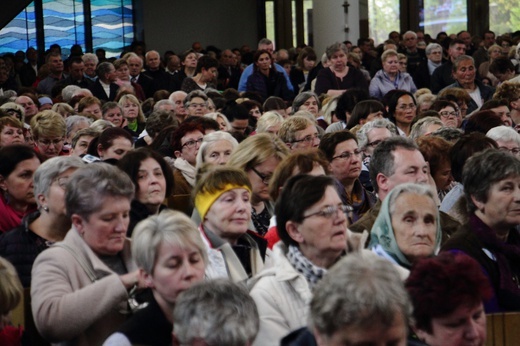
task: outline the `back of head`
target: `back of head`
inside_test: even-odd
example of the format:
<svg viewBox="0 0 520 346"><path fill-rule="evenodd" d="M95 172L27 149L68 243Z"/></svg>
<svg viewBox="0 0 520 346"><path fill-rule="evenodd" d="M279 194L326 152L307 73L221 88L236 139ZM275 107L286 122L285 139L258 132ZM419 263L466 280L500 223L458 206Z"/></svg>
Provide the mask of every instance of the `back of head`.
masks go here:
<svg viewBox="0 0 520 346"><path fill-rule="evenodd" d="M475 113L471 115L468 119L466 123L465 129L465 133L468 134L474 132L479 132L485 134L491 129L495 127L503 125L503 121L501 119L497 114L490 110L483 110Z"/></svg>
<svg viewBox="0 0 520 346"><path fill-rule="evenodd" d="M450 151L450 158L452 171L452 175L455 181L460 182L462 181L462 170L467 160L476 153L491 148L498 148L497 143L492 139L479 132L475 132L470 134L464 135L454 144Z"/></svg>
<svg viewBox="0 0 520 346"><path fill-rule="evenodd" d="M262 163L272 157L281 160L289 154L289 150L285 144L278 137L266 133L262 133L254 136L250 136L240 143L232 154L227 165L233 167L244 170L248 170Z"/></svg>
<svg viewBox="0 0 520 346"><path fill-rule="evenodd" d="M23 288L19 278L18 277L16 270L12 264L4 258L0 257L0 283L1 281L0 290L0 315L2 318L6 315L18 305L21 300L23 296Z"/></svg>
<svg viewBox="0 0 520 346"><path fill-rule="evenodd" d="M210 346L224 345L229 346L243 346L250 345L255 339L259 326L259 317L255 303L245 288L227 280L220 279L202 282L193 286L179 295L173 313L174 334L180 346L189 346L199 344Z"/></svg>

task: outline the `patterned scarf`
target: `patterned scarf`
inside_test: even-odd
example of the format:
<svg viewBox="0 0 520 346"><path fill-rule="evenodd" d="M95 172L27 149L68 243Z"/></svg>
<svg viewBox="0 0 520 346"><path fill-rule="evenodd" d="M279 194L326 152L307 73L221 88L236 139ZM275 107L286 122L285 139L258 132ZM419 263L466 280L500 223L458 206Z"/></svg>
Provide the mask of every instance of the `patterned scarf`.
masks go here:
<svg viewBox="0 0 520 346"><path fill-rule="evenodd" d="M320 281L327 272L327 270L319 267L315 265L305 257L297 247L293 245L289 245L287 256L287 258L293 267L306 278L307 281L311 290L313 290L314 286Z"/></svg>

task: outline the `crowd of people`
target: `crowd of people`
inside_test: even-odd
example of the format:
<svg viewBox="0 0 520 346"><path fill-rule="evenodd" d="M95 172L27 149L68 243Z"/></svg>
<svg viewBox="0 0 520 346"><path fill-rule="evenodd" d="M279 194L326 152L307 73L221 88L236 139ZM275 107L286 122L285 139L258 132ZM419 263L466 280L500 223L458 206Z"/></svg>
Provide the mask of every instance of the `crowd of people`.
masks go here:
<svg viewBox="0 0 520 346"><path fill-rule="evenodd" d="M195 42L185 53L147 51L143 42L135 42L117 58L106 58L102 49L84 55L79 45L71 47L71 56L63 57L59 45L51 45L40 67L36 49L0 56L0 345L341 345L345 344L444 345L485 344L487 313L520 311L520 80L520 32L495 37L492 31L473 37L466 31L450 35L439 33L435 39L421 32L390 33L388 40L376 47L370 39L331 43L321 56L309 46L276 50L271 39L261 39L256 48L220 49ZM10 313L26 306L24 327L12 324Z"/></svg>

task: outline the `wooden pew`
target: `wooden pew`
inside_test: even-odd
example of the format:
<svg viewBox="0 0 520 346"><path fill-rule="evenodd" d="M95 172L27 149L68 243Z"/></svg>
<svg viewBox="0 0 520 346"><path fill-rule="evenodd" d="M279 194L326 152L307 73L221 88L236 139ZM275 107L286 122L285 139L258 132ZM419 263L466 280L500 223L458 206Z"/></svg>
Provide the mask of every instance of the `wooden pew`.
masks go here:
<svg viewBox="0 0 520 346"><path fill-rule="evenodd" d="M520 312L514 312L512 313L499 313L486 315L487 323L487 337L486 346L516 346L520 345Z"/></svg>

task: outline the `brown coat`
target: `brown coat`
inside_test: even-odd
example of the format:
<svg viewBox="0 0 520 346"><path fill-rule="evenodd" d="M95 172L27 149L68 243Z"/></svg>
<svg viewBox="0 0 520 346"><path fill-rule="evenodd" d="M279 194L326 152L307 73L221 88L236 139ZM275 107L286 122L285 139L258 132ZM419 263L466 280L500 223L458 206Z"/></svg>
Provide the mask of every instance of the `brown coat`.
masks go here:
<svg viewBox="0 0 520 346"><path fill-rule="evenodd" d="M172 195L167 198L167 203L166 203L169 208L183 212L190 217L191 217L194 207L192 200L191 195L193 188L184 177L181 171L176 169L174 172L174 189Z"/></svg>
<svg viewBox="0 0 520 346"><path fill-rule="evenodd" d="M73 227L67 234L62 243L74 251L74 255L66 249L56 245L42 252L35 261L32 272L32 310L36 326L43 337L50 342L62 345L99 345L125 321L127 316L121 311L126 311L128 294L118 275L106 266L84 241ZM126 241L122 254L127 269L134 272L137 268L131 258L130 249L130 241ZM86 272L77 260L81 259L95 274L97 280L93 283Z"/></svg>

